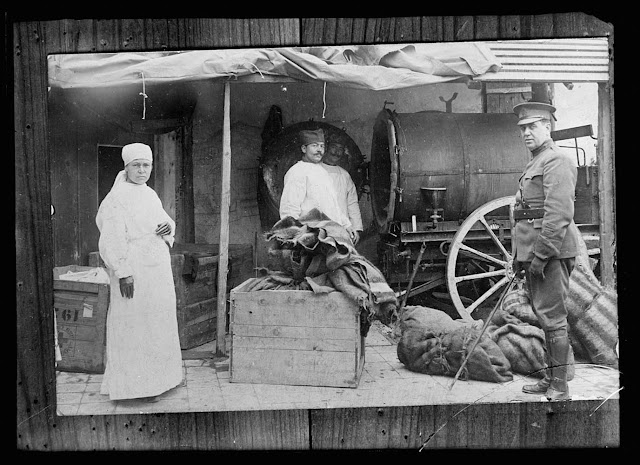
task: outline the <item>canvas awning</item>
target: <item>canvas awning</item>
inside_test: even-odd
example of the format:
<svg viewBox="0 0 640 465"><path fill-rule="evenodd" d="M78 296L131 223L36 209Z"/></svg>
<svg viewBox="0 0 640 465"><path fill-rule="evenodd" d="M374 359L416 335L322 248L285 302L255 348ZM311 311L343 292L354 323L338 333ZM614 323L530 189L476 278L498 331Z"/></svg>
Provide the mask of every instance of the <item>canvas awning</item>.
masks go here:
<svg viewBox="0 0 640 465"><path fill-rule="evenodd" d="M537 82L607 81L609 77L609 41L605 38L515 40L511 41L396 44L211 50L99 54L78 54L50 55L48 59L49 85L58 88L93 88L115 86L145 82L149 84L204 79L242 79L246 77L268 80L279 77L305 81L321 81L345 87L374 90L389 90L459 80Z"/></svg>
<svg viewBox="0 0 640 465"><path fill-rule="evenodd" d="M376 90L396 89L471 78L500 70L501 65L488 46L482 43L422 43L414 44L336 46L215 50L136 53L52 55L48 57L49 86L61 88L96 88L145 82L149 84L202 79L236 79L244 76L285 77L303 81L320 81L353 88Z"/></svg>

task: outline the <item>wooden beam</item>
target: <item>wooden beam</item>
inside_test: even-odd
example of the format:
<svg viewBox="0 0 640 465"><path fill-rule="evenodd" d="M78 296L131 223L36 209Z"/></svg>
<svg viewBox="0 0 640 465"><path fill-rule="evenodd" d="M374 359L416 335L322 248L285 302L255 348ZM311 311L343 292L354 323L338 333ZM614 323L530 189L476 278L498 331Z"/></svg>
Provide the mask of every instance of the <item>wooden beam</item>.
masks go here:
<svg viewBox="0 0 640 465"><path fill-rule="evenodd" d="M182 230L181 237L183 243L191 243L195 242L194 192L193 183L193 144L192 125L190 121L187 125L180 127L177 131L177 140L176 153L180 154L179 158L176 158L176 163L180 163L177 171L176 184L176 222Z"/></svg>
<svg viewBox="0 0 640 465"><path fill-rule="evenodd" d="M172 131L174 131L180 127L188 124L188 117L182 117L178 118L149 119L141 120L129 121L131 132L140 133L163 134Z"/></svg>
<svg viewBox="0 0 640 465"><path fill-rule="evenodd" d="M615 273L614 266L616 247L615 220L616 222L614 178L615 166L613 157L614 151L614 142L612 138L614 131L614 122L612 117L613 89L609 84L602 83L598 84L598 102L599 109L597 159L599 170L598 183L600 215L600 263L601 281L604 286L611 286L615 284Z"/></svg>
<svg viewBox="0 0 640 465"><path fill-rule="evenodd" d="M254 83L292 83L309 82L303 80L290 77L286 76L277 76L265 74L260 74L256 73L250 75L240 76L236 78L235 82Z"/></svg>
<svg viewBox="0 0 640 465"><path fill-rule="evenodd" d="M167 134L154 135L155 158L153 166L155 175L155 185L154 189L160 198L164 209L176 222L177 227L178 223L176 204L176 191L178 163L183 155L177 150L176 143L177 136L175 131ZM176 241L180 243L184 241L182 228L176 227Z"/></svg>
<svg viewBox="0 0 640 465"><path fill-rule="evenodd" d="M579 138L580 137L588 137L593 135L592 125L585 125L581 126L553 131L551 133L551 138L555 141L562 140Z"/></svg>
<svg viewBox="0 0 640 465"><path fill-rule="evenodd" d="M226 355L226 316L228 257L229 231L230 185L231 159L230 104L230 83L226 81L224 87L223 144L222 163L221 201L220 206L220 226L218 272L217 295L217 327L216 348L217 355Z"/></svg>

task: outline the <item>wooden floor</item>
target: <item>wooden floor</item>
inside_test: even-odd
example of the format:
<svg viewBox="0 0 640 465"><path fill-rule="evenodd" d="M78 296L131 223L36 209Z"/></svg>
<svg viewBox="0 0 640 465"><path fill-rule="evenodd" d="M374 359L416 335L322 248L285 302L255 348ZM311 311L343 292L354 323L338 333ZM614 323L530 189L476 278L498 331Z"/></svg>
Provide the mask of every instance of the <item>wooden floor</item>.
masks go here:
<svg viewBox="0 0 640 465"><path fill-rule="evenodd" d="M327 409L351 407L418 406L424 405L529 402L547 402L543 396L524 394L521 390L523 384L530 383L533 379L515 373L513 381L502 383L457 380L451 389L452 377L434 376L411 372L398 361L395 344L387 336L387 327L375 321L366 339L365 366L357 388L342 388L230 383L228 359L216 359L213 351L202 350L202 358L183 357L185 376L183 384L161 395L158 402L150 403L134 400L113 402L99 392L102 374L57 372L57 412L58 416L83 415L101 415L134 413L232 411L306 409ZM573 400L598 400L619 399L619 371L606 367L578 363L570 387Z"/></svg>

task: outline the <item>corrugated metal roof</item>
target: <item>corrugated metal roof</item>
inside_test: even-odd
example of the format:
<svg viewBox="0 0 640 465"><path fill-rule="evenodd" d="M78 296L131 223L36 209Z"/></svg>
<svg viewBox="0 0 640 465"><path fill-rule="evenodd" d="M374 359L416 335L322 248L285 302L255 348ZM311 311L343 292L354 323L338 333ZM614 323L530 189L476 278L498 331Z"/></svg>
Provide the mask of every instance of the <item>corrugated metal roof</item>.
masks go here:
<svg viewBox="0 0 640 465"><path fill-rule="evenodd" d="M473 79L480 81L560 82L596 82L609 81L609 47L607 37L601 38L518 40L490 42L485 43L503 66L498 73L487 73Z"/></svg>

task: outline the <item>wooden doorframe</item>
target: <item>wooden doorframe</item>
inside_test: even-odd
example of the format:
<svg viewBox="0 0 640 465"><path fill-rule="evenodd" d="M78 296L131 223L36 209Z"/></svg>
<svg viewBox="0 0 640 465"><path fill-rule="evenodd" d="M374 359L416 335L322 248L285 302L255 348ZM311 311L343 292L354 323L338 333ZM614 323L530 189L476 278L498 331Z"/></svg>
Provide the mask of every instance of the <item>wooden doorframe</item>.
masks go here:
<svg viewBox="0 0 640 465"><path fill-rule="evenodd" d="M164 208L176 223L175 241L181 243L193 243L195 239L195 229L193 183L192 138L192 128L190 123L173 131L154 135L154 175L155 189L162 202Z"/></svg>

